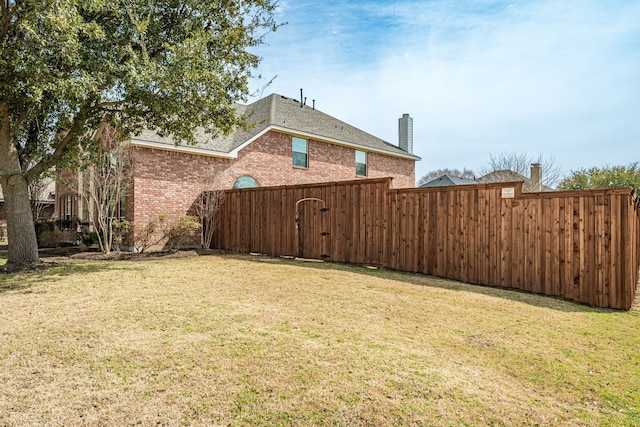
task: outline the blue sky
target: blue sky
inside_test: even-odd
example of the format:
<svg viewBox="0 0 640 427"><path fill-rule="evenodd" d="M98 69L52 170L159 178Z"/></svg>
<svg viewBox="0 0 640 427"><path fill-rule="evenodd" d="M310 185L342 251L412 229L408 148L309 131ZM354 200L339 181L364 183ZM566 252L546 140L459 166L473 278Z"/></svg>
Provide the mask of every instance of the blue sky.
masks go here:
<svg viewBox="0 0 640 427"><path fill-rule="evenodd" d="M416 179L431 170L443 168L466 168L477 170L486 165L490 153L521 152L553 158L567 172L583 167L626 164L640 160L640 1L594 0L518 1L408 0L404 1L280 0L277 19L288 23L266 38L267 44L257 50L263 59L258 71L264 79L254 81L253 90L298 97L302 87L309 105L314 98L318 109L392 143L397 143L397 119L407 112L414 118L414 152L423 158L416 165ZM262 87L275 76L269 87Z"/></svg>

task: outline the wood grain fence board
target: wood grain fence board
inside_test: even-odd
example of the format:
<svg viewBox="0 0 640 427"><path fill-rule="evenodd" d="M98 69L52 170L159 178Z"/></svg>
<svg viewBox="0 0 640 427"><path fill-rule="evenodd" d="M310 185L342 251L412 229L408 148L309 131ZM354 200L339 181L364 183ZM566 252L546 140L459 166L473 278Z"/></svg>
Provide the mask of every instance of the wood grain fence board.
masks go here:
<svg viewBox="0 0 640 427"><path fill-rule="evenodd" d="M465 193L467 199L465 203L466 215L465 214L466 240L465 252L466 264L466 282L478 283L477 270L477 260L479 251L479 247L477 239L477 228L478 220L477 216L478 210L478 194L476 190L467 190Z"/></svg>
<svg viewBox="0 0 640 427"><path fill-rule="evenodd" d="M619 260L620 269L622 274L622 278L630 277L634 273L632 270L632 262L627 258L631 253L631 247L632 237L621 233L621 244L620 248L622 255ZM631 293L628 286L623 286L621 290L621 296L622 304L626 306L627 304L630 306ZM628 222L630 218L629 211L630 202L627 201L621 198L621 218L625 218Z"/></svg>
<svg viewBox="0 0 640 427"><path fill-rule="evenodd" d="M437 259L438 247L437 243L438 235L438 218L437 214L438 210L438 193L429 192L425 193L428 201L427 203L429 227L428 228L428 235L425 241L427 242L428 246L426 251L428 255L426 264L425 273L434 275L437 269Z"/></svg>
<svg viewBox="0 0 640 427"><path fill-rule="evenodd" d="M564 296L568 281L567 275L562 273L568 270L567 265L567 256L568 250L567 239L569 219L566 214L566 198L558 198L558 228L559 226L558 234L558 259L559 263L558 268L558 296Z"/></svg>
<svg viewBox="0 0 640 427"><path fill-rule="evenodd" d="M535 274L536 263L535 260L535 220L536 200L525 200L526 208L524 230L525 228L523 245L525 252L523 257L525 260L524 285L524 290L532 292L534 288L534 283L536 279Z"/></svg>
<svg viewBox="0 0 640 427"><path fill-rule="evenodd" d="M481 221L480 221L482 251L481 264L480 266L482 279L478 282L485 285L491 283L491 247L490 224L490 210L489 206L490 202L490 191L485 188L481 188L479 195L481 196L479 200L481 205Z"/></svg>
<svg viewBox="0 0 640 427"><path fill-rule="evenodd" d="M620 219L620 206L619 197L616 195L612 195L610 199L611 221L611 241L610 245L611 249L611 260L609 266L609 271L610 283L616 284L620 280L618 260L621 255L620 249L620 241L621 225L619 221ZM619 306L622 304L621 295L617 286L613 286L610 292L610 301L612 302L612 306Z"/></svg>
<svg viewBox="0 0 640 427"><path fill-rule="evenodd" d="M523 289L524 283L523 285L524 274L522 270L523 264L524 248L526 244L523 240L522 231L523 225L523 203L519 200L513 200L511 204L512 218L511 237L511 241L510 245L512 249L511 256L512 282L512 287L516 289Z"/></svg>
<svg viewBox="0 0 640 427"><path fill-rule="evenodd" d="M550 200L552 213L551 216L552 225L551 238L551 245L548 256L550 257L551 262L549 274L549 279L551 282L551 291L550 295L557 296L561 296L560 289L560 258L558 254L560 247L560 231L561 225L560 198L555 198Z"/></svg>
<svg viewBox="0 0 640 427"><path fill-rule="evenodd" d="M604 270L604 264L606 261L606 248L607 244L605 236L605 223L606 219L605 204L605 198L604 194L596 194L595 201L594 221L595 225L595 261L596 299L596 305L601 306L605 305L608 299L607 295Z"/></svg>
<svg viewBox="0 0 640 427"><path fill-rule="evenodd" d="M594 255L596 253L595 236L595 198L593 196L584 198L585 206L585 234L586 238L585 247L585 284L587 295L586 304L595 305L597 300L596 290L597 290L595 258Z"/></svg>
<svg viewBox="0 0 640 427"><path fill-rule="evenodd" d="M584 263L582 258L584 254L584 230L582 226L583 216L581 198L576 196L577 197L573 197L573 206L574 212L573 219L574 223L573 246L573 255L574 261L573 265L574 277L574 285L571 298L576 301L582 301L581 296L581 288L583 279Z"/></svg>

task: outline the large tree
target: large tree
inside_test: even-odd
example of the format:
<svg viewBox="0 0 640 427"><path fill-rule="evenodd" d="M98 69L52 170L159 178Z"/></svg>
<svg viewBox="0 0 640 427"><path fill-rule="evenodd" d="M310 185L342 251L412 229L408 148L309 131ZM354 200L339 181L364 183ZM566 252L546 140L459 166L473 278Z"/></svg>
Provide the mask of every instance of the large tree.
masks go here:
<svg viewBox="0 0 640 427"><path fill-rule="evenodd" d="M248 83L260 59L250 49L262 43L264 35L277 28L273 15L277 0L0 0L1 16L0 47L0 183L4 192L9 246L7 266L21 266L39 261L27 186L53 167L71 167L79 151L90 152L99 139L95 131L102 122L115 122L124 133L135 133L146 127L162 134L170 134L181 143L193 142L196 132L224 133L243 123L233 107L234 101L246 101L249 92Z"/></svg>
<svg viewBox="0 0 640 427"><path fill-rule="evenodd" d="M635 162L625 166L612 166L584 168L574 171L559 183L558 189L563 190L573 190L603 188L631 187L640 193L640 163Z"/></svg>

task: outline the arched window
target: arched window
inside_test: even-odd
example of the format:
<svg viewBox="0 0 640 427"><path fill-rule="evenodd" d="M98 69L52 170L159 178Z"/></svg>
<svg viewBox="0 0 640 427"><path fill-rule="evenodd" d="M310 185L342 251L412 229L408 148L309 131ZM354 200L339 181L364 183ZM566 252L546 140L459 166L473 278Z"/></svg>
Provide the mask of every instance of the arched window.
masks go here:
<svg viewBox="0 0 640 427"><path fill-rule="evenodd" d="M257 181L253 178L249 176L240 176L235 182L233 186L234 189L239 188L252 188L259 187L259 185Z"/></svg>

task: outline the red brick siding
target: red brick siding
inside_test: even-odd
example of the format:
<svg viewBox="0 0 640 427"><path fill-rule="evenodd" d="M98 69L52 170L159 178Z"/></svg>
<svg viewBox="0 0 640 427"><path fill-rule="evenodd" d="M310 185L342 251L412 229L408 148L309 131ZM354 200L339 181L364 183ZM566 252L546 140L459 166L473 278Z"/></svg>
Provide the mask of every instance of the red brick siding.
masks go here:
<svg viewBox="0 0 640 427"><path fill-rule="evenodd" d="M352 180L358 178L355 174L355 149L312 140L308 140L308 168L292 167L291 135L270 131L238 152L238 159L227 159L139 147L135 149L135 173L132 191L134 198L127 198L127 218L132 219L135 227L142 227L157 215L165 214L172 218L193 213L193 203L202 190L202 182L209 175L212 168L218 171L222 188L231 188L238 177L245 175L253 177L262 186L287 185L333 181ZM413 187L415 182L414 161L368 152L368 178L394 176L393 187Z"/></svg>

